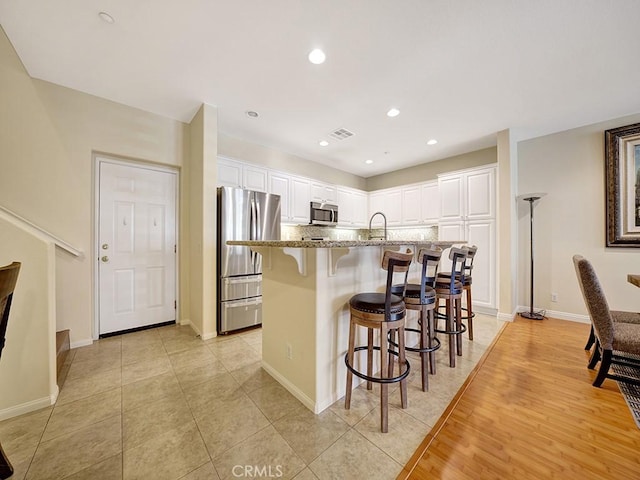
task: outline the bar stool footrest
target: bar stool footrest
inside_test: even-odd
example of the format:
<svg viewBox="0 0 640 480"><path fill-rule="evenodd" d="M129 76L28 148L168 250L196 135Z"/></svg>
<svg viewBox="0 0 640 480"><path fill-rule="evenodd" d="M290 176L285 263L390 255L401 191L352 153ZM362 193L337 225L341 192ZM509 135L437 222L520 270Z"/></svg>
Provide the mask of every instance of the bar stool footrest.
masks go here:
<svg viewBox="0 0 640 480"><path fill-rule="evenodd" d="M348 352L344 357L345 364L349 371L358 377L367 381L383 384L397 383L405 379L410 374L410 365L409 361L405 359L406 370L401 374L397 376L388 378L372 377L365 374L357 370L352 366L350 364L348 360ZM368 350L368 346L359 346L354 349L354 353L359 351ZM398 356L398 353L392 350L387 351L393 355ZM380 350L380 346L372 346L373 350Z"/></svg>
<svg viewBox="0 0 640 480"><path fill-rule="evenodd" d="M412 347L405 346L405 350L408 351L420 353L426 353L433 352L437 350L441 347L441 343L439 339L435 337L431 340L437 343L431 347L420 348ZM421 333L421 331L417 329L405 327L405 332L408 331L416 333ZM390 344L397 348L399 344L389 339Z"/></svg>

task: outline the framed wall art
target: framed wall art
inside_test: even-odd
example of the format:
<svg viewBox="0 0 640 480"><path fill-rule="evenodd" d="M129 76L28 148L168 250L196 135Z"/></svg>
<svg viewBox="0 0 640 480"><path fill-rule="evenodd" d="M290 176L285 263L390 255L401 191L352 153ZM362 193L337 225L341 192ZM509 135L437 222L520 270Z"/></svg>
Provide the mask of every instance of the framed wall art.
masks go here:
<svg viewBox="0 0 640 480"><path fill-rule="evenodd" d="M607 247L640 247L640 123L639 123L605 131L606 200L606 226L607 236L606 243Z"/></svg>

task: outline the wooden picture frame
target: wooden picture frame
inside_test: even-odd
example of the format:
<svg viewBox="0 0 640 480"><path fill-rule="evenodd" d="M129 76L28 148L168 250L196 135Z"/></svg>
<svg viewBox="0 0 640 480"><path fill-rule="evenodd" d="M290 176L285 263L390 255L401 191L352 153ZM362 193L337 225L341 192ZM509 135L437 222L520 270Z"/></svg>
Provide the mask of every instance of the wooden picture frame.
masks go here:
<svg viewBox="0 0 640 480"><path fill-rule="evenodd" d="M606 207L606 247L640 247L640 123L638 123L605 131Z"/></svg>

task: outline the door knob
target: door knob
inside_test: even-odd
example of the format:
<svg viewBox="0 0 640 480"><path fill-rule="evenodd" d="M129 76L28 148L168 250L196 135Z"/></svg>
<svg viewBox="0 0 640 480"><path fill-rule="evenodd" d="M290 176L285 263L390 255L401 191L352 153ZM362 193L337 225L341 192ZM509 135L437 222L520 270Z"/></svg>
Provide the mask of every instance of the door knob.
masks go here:
<svg viewBox="0 0 640 480"><path fill-rule="evenodd" d="M106 256L102 256L101 259L102 262L108 262L109 259L108 256L104 255Z"/></svg>

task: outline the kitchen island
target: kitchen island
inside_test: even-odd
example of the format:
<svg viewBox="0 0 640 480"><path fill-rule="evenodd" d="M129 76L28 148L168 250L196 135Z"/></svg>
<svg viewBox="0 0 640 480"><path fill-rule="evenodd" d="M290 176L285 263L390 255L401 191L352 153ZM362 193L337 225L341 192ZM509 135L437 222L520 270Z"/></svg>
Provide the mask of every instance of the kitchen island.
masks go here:
<svg viewBox="0 0 640 480"><path fill-rule="evenodd" d="M345 394L346 369L343 358L347 348L349 327L349 298L356 293L371 291L383 291L387 273L380 268L383 251L388 249L417 252L420 248L435 245L445 249L464 241L425 241L347 240L300 241L287 240L283 241L228 241L228 245L246 245L263 256L262 364L264 369L312 411L318 414ZM416 262L412 267L409 278L415 281L419 280L419 268ZM367 338L364 330L357 341L362 344Z"/></svg>

